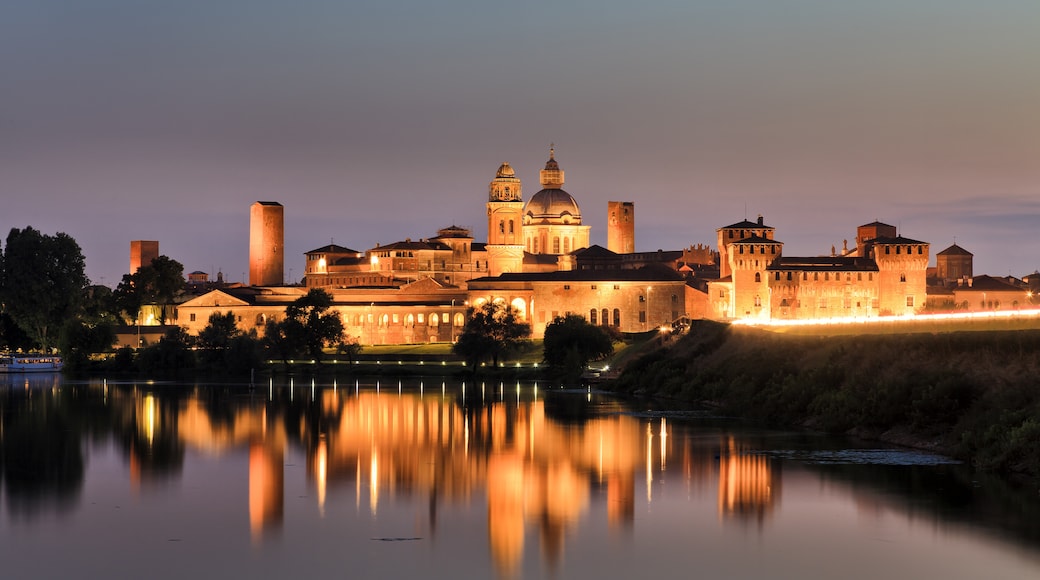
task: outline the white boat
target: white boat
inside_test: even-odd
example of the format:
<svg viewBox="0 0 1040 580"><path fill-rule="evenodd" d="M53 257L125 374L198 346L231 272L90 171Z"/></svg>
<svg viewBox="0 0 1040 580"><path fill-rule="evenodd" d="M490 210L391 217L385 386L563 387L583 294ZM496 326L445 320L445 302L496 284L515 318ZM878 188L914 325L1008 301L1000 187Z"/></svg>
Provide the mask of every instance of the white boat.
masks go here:
<svg viewBox="0 0 1040 580"><path fill-rule="evenodd" d="M22 373L45 372L56 372L62 369L63 363L60 356L56 356L40 354L2 354L0 357L0 373Z"/></svg>

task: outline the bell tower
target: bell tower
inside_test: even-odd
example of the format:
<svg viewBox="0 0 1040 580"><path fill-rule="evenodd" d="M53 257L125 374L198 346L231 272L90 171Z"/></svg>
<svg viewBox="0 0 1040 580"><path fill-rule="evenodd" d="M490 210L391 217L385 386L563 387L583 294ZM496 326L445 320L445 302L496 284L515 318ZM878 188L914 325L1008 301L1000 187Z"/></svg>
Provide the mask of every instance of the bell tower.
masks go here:
<svg viewBox="0 0 1040 580"><path fill-rule="evenodd" d="M503 273L521 271L523 260L523 243L522 220L523 207L521 182L507 161L498 168L495 178L489 183L489 195L487 204L488 226L488 241L486 247L488 258L488 271L490 276L497 276Z"/></svg>

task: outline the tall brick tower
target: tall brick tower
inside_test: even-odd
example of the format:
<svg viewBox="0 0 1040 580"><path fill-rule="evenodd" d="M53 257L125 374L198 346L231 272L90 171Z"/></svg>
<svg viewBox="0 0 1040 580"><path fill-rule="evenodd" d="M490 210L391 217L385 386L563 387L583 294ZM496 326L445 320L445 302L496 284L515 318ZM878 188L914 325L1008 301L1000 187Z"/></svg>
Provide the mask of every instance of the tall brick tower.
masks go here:
<svg viewBox="0 0 1040 580"><path fill-rule="evenodd" d="M608 249L613 252L621 254L627 254L634 253L634 239L635 235L634 222L634 202L608 201Z"/></svg>
<svg viewBox="0 0 1040 580"><path fill-rule="evenodd" d="M130 268L129 273L134 274L143 266L151 265L152 261L159 256L159 242L148 240L133 240L130 244Z"/></svg>
<svg viewBox="0 0 1040 580"><path fill-rule="evenodd" d="M523 212L522 185L509 163L504 163L498 168L495 178L489 183L489 195L487 204L488 224L488 241L486 247L488 258L488 272L490 276L497 276L503 273L522 271L524 247L523 243L522 216Z"/></svg>
<svg viewBox="0 0 1040 580"><path fill-rule="evenodd" d="M249 284L253 286L275 286L284 284L283 268L284 264L284 208L279 202L259 201L251 205L250 218Z"/></svg>

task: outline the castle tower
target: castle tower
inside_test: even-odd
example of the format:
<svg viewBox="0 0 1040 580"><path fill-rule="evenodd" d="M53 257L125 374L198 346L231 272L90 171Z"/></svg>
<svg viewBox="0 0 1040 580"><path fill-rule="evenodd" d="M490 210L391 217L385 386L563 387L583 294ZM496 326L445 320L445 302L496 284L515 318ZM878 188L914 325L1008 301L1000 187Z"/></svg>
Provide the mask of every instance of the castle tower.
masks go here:
<svg viewBox="0 0 1040 580"><path fill-rule="evenodd" d="M871 241L872 256L878 267L878 306L880 315L910 315L925 306L926 294L926 271L930 260L928 243L897 236L895 237L880 237Z"/></svg>
<svg viewBox="0 0 1040 580"><path fill-rule="evenodd" d="M159 256L159 241L135 240L130 242L130 266L129 273L134 274L143 266L151 265L152 261Z"/></svg>
<svg viewBox="0 0 1040 580"><path fill-rule="evenodd" d="M728 251L728 266L732 276L731 311L736 318L752 318L768 320L771 316L771 298L767 267L782 255L783 244L769 237L752 234L725 246ZM763 227L759 222L758 227Z"/></svg>
<svg viewBox="0 0 1040 580"><path fill-rule="evenodd" d="M724 278L732 274L731 262L729 256L731 244L752 236L762 237L772 241L774 237L775 228L764 225L764 218L759 214L757 223L746 220L717 229L717 248L719 255L720 278Z"/></svg>
<svg viewBox="0 0 1040 580"><path fill-rule="evenodd" d="M505 162L498 168L495 178L490 182L487 206L488 224L488 241L486 247L488 258L488 271L490 276L497 276L503 273L522 271L523 257L523 240L522 217L523 210L522 191L522 183L509 163Z"/></svg>
<svg viewBox="0 0 1040 580"><path fill-rule="evenodd" d="M627 254L634 253L634 238L635 234L634 223L634 202L608 201L608 250L620 254Z"/></svg>
<svg viewBox="0 0 1040 580"><path fill-rule="evenodd" d="M250 217L249 283L253 286L275 286L284 284L283 268L284 256L284 208L280 203L259 201L251 206Z"/></svg>

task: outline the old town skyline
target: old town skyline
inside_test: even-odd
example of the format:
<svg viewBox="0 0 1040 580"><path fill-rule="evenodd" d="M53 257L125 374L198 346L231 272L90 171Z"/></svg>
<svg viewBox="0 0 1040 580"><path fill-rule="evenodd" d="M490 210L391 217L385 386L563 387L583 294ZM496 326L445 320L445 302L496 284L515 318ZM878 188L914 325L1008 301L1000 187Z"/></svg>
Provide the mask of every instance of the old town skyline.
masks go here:
<svg viewBox="0 0 1040 580"><path fill-rule="evenodd" d="M193 5L146 7L105 0L88 11L68 2L16 2L0 25L9 105L0 151L4 228L32 226L46 232L64 231L81 243L92 282L114 286L126 271L129 240L159 239L162 253L193 269L244 281L248 265L248 204L271 199L286 204L286 277L301 278L304 252L331 241L360 250L459 224L485 240L485 186L503 160L511 163L525 183L534 183L550 141L569 171L567 189L580 201L593 244L606 245L606 201L636 202L639 252L713 242L715 228L763 213L794 255L817 255L843 243L856 225L879 219L938 250L955 242L974 253L976 273L1022 276L1040 267L1031 233L1040 216L1040 116L1036 111L1040 80L1027 73L1040 44L1033 29L1040 7L1009 0L988 5L923 1L845 6L809 1L674 4L659 1L645 7L538 5L469 8L462 3L427 6L287 7L230 3L206 9Z"/></svg>

